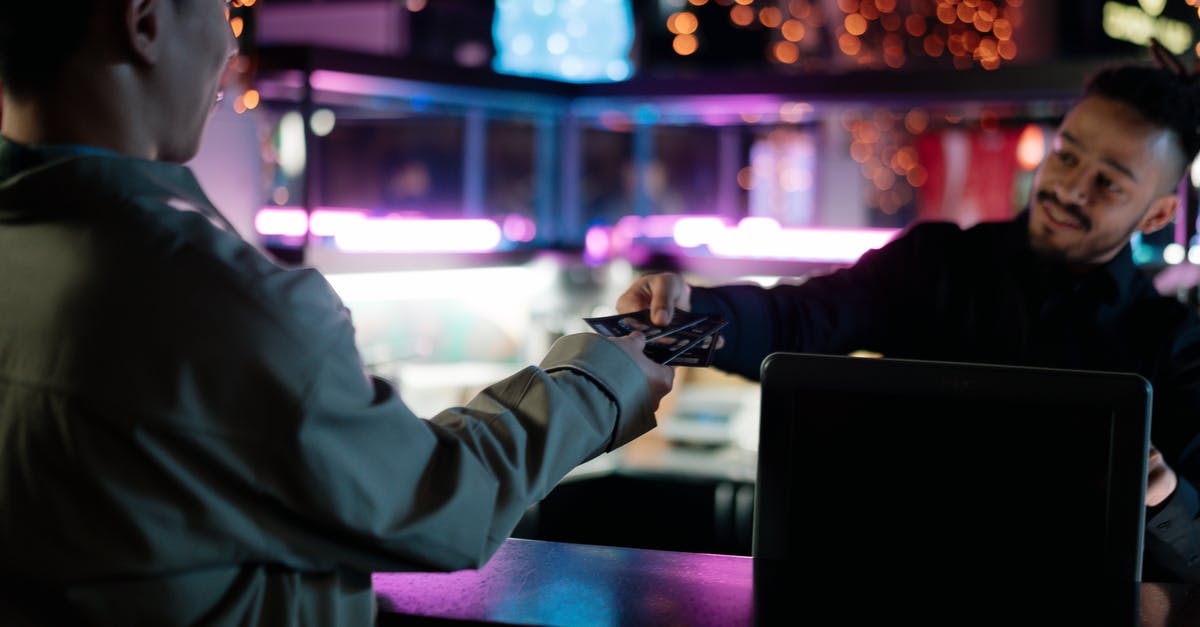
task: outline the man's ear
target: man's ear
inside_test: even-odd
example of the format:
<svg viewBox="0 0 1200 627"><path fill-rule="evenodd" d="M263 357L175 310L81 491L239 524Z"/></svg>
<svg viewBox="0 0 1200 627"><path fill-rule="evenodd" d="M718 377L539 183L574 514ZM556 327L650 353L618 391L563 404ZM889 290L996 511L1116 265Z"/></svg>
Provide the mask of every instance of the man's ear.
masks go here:
<svg viewBox="0 0 1200 627"><path fill-rule="evenodd" d="M1169 224L1176 214L1180 201L1178 195L1172 194L1158 197L1151 203L1150 207L1139 224L1138 229L1141 233L1148 235L1157 231Z"/></svg>
<svg viewBox="0 0 1200 627"><path fill-rule="evenodd" d="M124 22L126 38L134 55L145 63L152 65L158 61L162 46L159 9L161 4L160 0L122 0L125 7Z"/></svg>

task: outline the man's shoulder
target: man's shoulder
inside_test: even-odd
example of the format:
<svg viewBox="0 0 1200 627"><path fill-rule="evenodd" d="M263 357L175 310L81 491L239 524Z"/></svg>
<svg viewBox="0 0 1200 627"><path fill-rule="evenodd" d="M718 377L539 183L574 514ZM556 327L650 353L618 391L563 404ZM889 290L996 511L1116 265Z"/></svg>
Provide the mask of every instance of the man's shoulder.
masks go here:
<svg viewBox="0 0 1200 627"><path fill-rule="evenodd" d="M906 229L907 233L928 237L978 239L1008 236L1018 230L1020 226L1016 220L1006 220L1004 221L994 221L980 222L967 226L951 221L923 221L915 222Z"/></svg>
<svg viewBox="0 0 1200 627"><path fill-rule="evenodd" d="M86 157L47 168L38 178L56 172L74 184L42 199L63 209L61 220L90 231L104 265L128 280L134 278L147 285L157 301L181 303L177 316L193 315L197 298L209 303L205 310L230 306L245 311L287 311L300 302L340 306L324 278L316 270L284 267L241 236L213 206L186 167L124 158Z"/></svg>
<svg viewBox="0 0 1200 627"><path fill-rule="evenodd" d="M904 229L893 241L900 242L919 251L942 254L950 254L957 250L973 256L987 250L991 254L1008 249L1016 242L1021 241L1021 227L1018 221L982 222L965 227L957 223L948 221L920 221L912 224Z"/></svg>
<svg viewBox="0 0 1200 627"><path fill-rule="evenodd" d="M1148 279L1139 283L1132 299L1130 308L1134 316L1145 319L1145 322L1162 329L1166 330L1174 328L1189 328L1200 332L1200 317L1194 309L1177 298L1161 294L1154 289L1153 285Z"/></svg>

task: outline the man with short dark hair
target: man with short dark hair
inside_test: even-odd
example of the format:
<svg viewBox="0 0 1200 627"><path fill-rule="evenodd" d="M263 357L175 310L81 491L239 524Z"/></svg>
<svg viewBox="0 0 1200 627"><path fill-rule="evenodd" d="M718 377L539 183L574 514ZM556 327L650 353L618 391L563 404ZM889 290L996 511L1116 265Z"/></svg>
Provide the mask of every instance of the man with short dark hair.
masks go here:
<svg viewBox="0 0 1200 627"><path fill-rule="evenodd" d="M1133 263L1130 236L1157 231L1170 222L1179 206L1176 188L1200 148L1200 94L1192 76L1151 66L1129 65L1100 71L1089 81L1082 99L1066 114L1053 139L1053 149L1038 171L1027 210L1010 222L980 224L965 230L952 223L916 223L882 248L870 251L851 267L808 279L799 285L691 287L677 273L643 275L617 300L620 312L651 308L654 321L668 320L675 308L725 315L728 321L713 364L756 381L763 358L774 350L845 355L860 349L895 358L991 363L1140 373L1154 386L1145 579L1200 581L1200 500L1195 489L1200 480L1200 327L1195 314L1177 300L1161 297ZM1070 533L1069 521L1047 521L1047 533ZM1047 477L1047 490L1070 490ZM849 446L846 461L853 464L854 452Z"/></svg>
<svg viewBox="0 0 1200 627"><path fill-rule="evenodd" d="M373 619L372 571L473 568L487 561L524 513L574 467L653 428L655 407L672 386L673 370L643 356L644 336L610 339L593 334L568 335L555 343L542 361L490 386L466 404L424 421L413 415L389 384L363 371L349 314L318 272L277 267L237 235L181 163L194 156L234 48L224 0L79 0L58 2L5 2L0 9L0 343L0 625L370 625Z"/></svg>

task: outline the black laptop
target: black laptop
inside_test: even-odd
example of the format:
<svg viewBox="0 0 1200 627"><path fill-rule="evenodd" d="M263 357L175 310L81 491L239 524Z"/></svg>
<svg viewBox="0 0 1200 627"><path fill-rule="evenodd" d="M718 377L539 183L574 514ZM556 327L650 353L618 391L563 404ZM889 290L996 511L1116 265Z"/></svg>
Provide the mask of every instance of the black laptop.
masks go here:
<svg viewBox="0 0 1200 627"><path fill-rule="evenodd" d="M903 617L937 624L973 624L987 618L1026 617L1020 624L1048 624L1086 610L1087 624L1136 625L1142 550L1146 461L1149 438L1151 386L1134 374L776 352L764 361L753 546L757 593L782 588L786 596L760 600L760 610L785 611L799 603L833 604L849 614L840 624L860 624Z"/></svg>

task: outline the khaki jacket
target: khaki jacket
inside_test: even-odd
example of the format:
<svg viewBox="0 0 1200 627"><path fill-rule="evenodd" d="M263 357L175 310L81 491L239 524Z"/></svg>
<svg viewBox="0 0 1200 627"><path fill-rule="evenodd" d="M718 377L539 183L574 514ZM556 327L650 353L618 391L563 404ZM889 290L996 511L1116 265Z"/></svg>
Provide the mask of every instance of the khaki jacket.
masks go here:
<svg viewBox="0 0 1200 627"><path fill-rule="evenodd" d="M484 564L526 511L576 465L624 443L655 426L646 383L634 362L610 341L591 334L569 335L556 342L539 367L526 367L489 387L465 405L425 419L412 414L389 383L364 373L349 313L318 271L281 269L240 238L210 203L186 167L106 155L25 148L0 139L0 595L0 624L213 625L370 625L375 617L370 572L469 569Z"/></svg>

